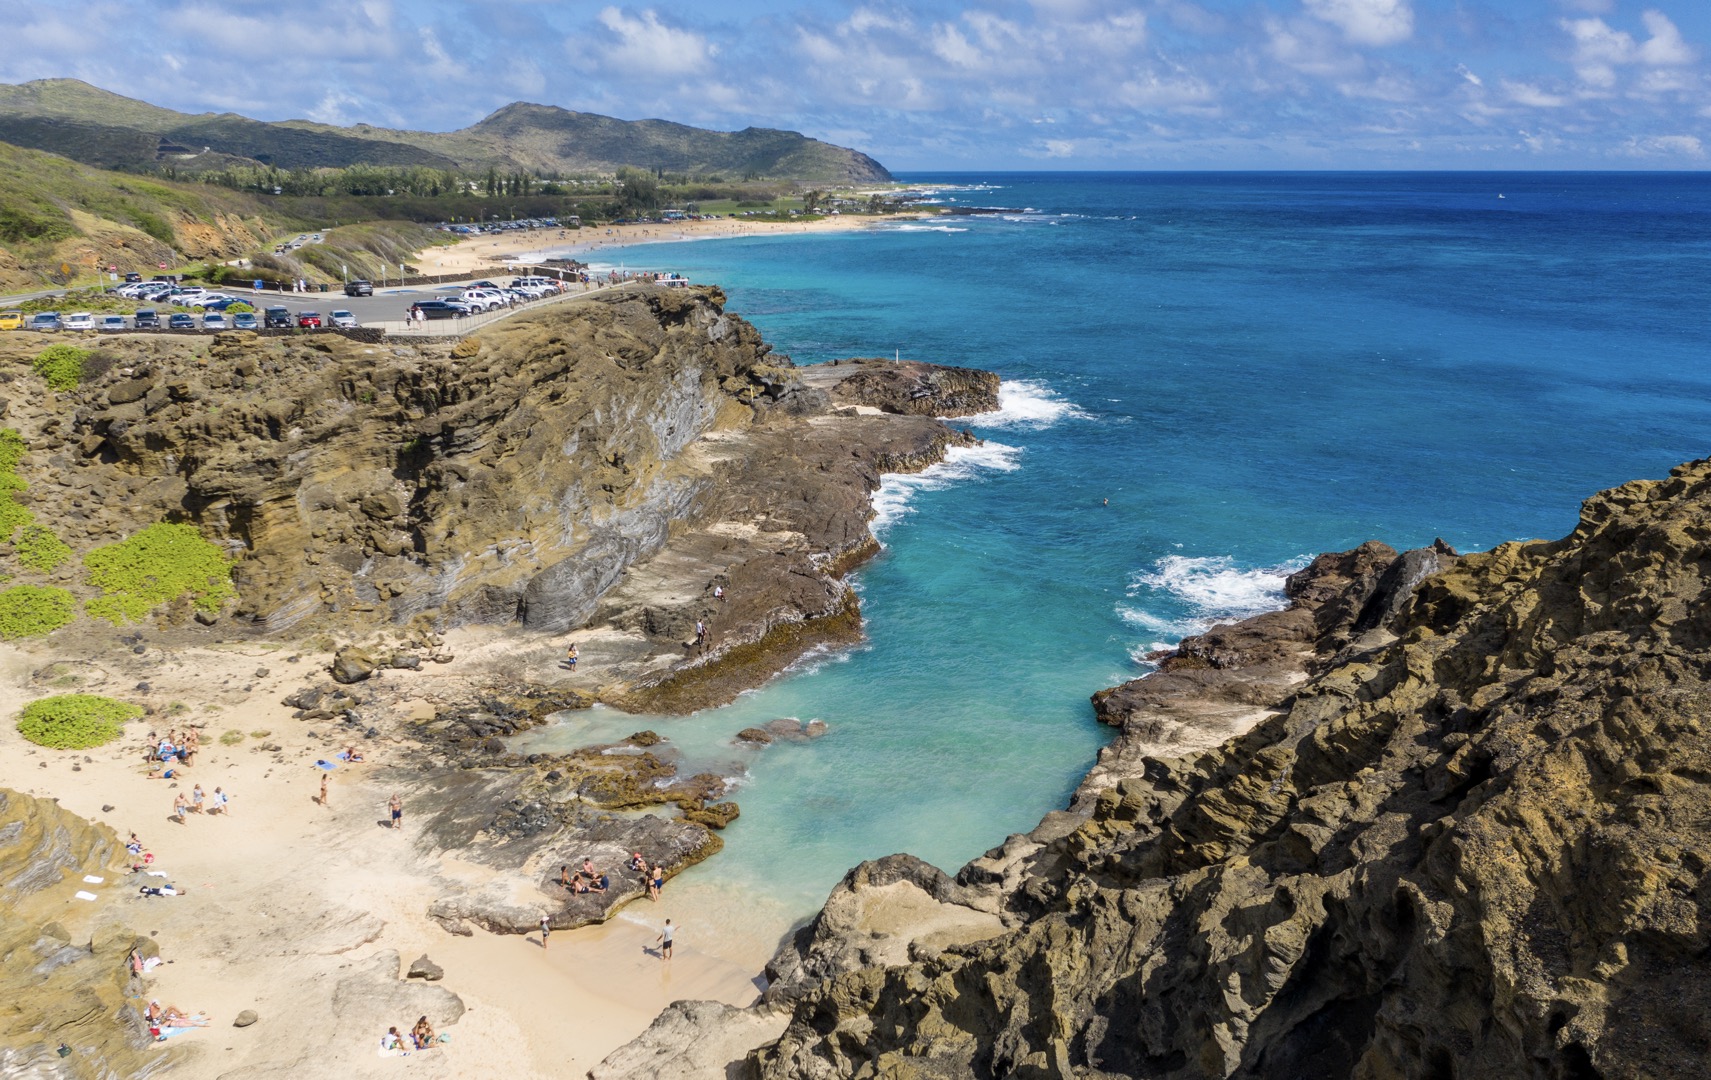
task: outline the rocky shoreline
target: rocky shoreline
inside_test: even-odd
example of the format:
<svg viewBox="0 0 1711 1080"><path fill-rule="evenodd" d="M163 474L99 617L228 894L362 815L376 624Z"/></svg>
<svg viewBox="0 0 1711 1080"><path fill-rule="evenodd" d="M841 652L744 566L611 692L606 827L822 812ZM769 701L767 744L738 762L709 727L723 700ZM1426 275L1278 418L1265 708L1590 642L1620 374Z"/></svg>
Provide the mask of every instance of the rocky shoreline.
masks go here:
<svg viewBox="0 0 1711 1080"><path fill-rule="evenodd" d="M1711 754L1703 721L1711 659L1702 522L1711 505L1711 461L1589 498L1573 535L1460 557L1443 545L1400 554L1378 543L1321 558L1288 580L1288 608L1185 640L1154 675L1094 695L1096 713L1120 732L1065 809L949 876L906 855L861 864L768 967L769 989L748 1011L683 1001L590 1074L601 1080L648 1077L1354 1077L1687 1077L1700 1071L1711 826L1704 809ZM756 1041L767 1017L787 1023L782 1036Z"/></svg>

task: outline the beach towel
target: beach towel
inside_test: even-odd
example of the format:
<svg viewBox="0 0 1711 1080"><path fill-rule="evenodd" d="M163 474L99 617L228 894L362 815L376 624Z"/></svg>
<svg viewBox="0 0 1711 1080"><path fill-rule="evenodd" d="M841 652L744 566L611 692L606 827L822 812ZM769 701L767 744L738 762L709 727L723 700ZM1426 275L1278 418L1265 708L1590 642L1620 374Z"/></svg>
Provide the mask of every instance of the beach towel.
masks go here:
<svg viewBox="0 0 1711 1080"><path fill-rule="evenodd" d="M96 894L84 890L80 890L75 893L76 898L88 901L94 901L98 899Z"/></svg>
<svg viewBox="0 0 1711 1080"><path fill-rule="evenodd" d="M86 875L82 878L84 883L93 884L100 884L104 882L104 877L93 875Z"/></svg>
<svg viewBox="0 0 1711 1080"><path fill-rule="evenodd" d="M334 763L324 760L317 760L315 764L318 767L324 770L331 771L337 767Z"/></svg>

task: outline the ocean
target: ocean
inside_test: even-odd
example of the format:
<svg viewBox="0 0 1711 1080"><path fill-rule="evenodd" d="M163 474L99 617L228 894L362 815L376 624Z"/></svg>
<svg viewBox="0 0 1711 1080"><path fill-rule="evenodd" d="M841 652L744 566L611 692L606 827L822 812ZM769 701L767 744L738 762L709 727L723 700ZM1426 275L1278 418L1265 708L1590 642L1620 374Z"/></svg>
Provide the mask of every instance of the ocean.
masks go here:
<svg viewBox="0 0 1711 1080"><path fill-rule="evenodd" d="M700 943L749 958L814 911L846 870L863 859L909 851L950 871L1062 805L1108 735L1093 721L1088 695L1148 671L1145 656L1213 623L1280 606L1282 576L1314 555L1378 538L1400 549L1442 538L1463 551L1570 532L1586 495L1706 454L1711 412L1711 177L1704 174L1443 173L1035 174L907 175L948 208L997 210L842 233L650 245L599 253L598 267L677 271L726 289L729 305L799 363L887 355L996 370L1005 380L1001 412L965 422L987 441L920 476L890 478L876 501L883 553L857 573L869 640L854 651L815 656L729 707L684 718L632 717L601 709L571 716L536 739L561 746L655 729L689 765L739 776L742 817L725 832L726 850L667 886L710 911ZM826 720L831 733L815 742L738 750L734 732L777 717Z"/></svg>

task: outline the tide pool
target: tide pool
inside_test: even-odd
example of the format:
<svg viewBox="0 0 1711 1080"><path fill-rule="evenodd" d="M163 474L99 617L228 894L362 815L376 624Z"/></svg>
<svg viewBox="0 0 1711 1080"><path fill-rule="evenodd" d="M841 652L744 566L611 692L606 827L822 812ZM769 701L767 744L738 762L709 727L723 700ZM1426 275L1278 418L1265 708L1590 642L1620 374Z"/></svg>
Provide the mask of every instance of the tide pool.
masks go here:
<svg viewBox="0 0 1711 1080"><path fill-rule="evenodd" d="M535 740L568 746L655 729L692 765L740 777L741 819L725 832L726 850L670 885L726 913L706 934L770 942L817 907L840 876L859 860L907 850L950 870L1062 805L1106 737L1093 721L1087 695L1145 671L1144 654L1212 623L1280 604L1281 576L1314 554L1377 538L1403 549L1442 537L1462 550L1569 532L1585 495L1706 453L1711 414L1711 182L1700 174L1011 174L906 178L935 184L945 205L999 207L1005 212L881 226L864 232L641 246L602 254L597 265L678 271L725 288L730 306L798 362L889 355L994 369L1006 380L1002 412L965 421L988 444L920 477L891 478L876 501L884 553L857 573L869 641L849 654L817 657L730 707L685 718L629 717L602 709L573 716ZM827 721L825 739L753 750L731 745L738 729L784 716Z"/></svg>

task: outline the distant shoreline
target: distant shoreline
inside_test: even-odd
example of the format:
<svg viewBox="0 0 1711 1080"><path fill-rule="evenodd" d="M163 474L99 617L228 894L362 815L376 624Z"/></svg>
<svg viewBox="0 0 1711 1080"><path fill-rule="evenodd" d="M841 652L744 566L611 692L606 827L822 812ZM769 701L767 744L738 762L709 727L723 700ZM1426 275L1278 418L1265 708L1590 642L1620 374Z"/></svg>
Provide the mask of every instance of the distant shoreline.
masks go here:
<svg viewBox="0 0 1711 1080"><path fill-rule="evenodd" d="M507 261L528 261L527 256L581 256L607 249L646 244L784 234L835 233L869 229L885 222L917 220L935 215L923 212L880 216L860 215L818 217L798 222L751 221L735 218L658 223L588 226L573 230L540 229L517 235L471 237L449 247L432 247L416 253L411 259L424 274L479 274L491 271Z"/></svg>

